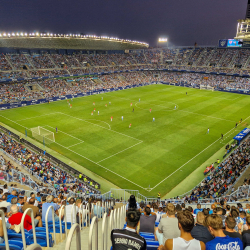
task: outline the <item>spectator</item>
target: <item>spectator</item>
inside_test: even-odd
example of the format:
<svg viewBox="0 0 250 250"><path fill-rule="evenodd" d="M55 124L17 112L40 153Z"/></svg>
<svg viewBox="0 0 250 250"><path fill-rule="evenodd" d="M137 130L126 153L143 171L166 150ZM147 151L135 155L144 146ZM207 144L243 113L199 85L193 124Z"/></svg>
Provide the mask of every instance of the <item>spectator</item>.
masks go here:
<svg viewBox="0 0 250 250"><path fill-rule="evenodd" d="M242 234L242 239L244 248L246 247L250 247L250 216L247 216L246 220L246 224L248 229L243 231ZM241 234L241 229L242 225L241 223L239 226L239 231Z"/></svg>
<svg viewBox="0 0 250 250"><path fill-rule="evenodd" d="M152 215L151 213L151 209L148 207L146 207L145 210L145 214L142 214L140 220L140 232L154 233L155 222L156 220L156 215Z"/></svg>
<svg viewBox="0 0 250 250"><path fill-rule="evenodd" d="M71 197L69 198L68 199L68 203L70 204L65 206L66 212L66 218L67 222L71 222L72 224L76 223L76 218L77 218L76 216L78 215L79 209L76 205L74 210L73 208L73 210L72 212L73 204L75 204L75 199ZM71 213L73 216L73 221L72 223Z"/></svg>
<svg viewBox="0 0 250 250"><path fill-rule="evenodd" d="M205 250L206 248L204 243L195 239L192 237L191 232L194 226L194 219L192 213L187 210L184 211L179 213L178 214L178 225L180 229L181 233L180 237L171 239L168 239L165 243L165 247L164 245L163 249L170 250Z"/></svg>
<svg viewBox="0 0 250 250"><path fill-rule="evenodd" d="M11 211L11 215L8 220L11 225L20 224L22 219L23 214L20 212L18 212L18 207L15 203L14 205L12 205L10 209ZM32 222L30 216L26 215L24 221L24 225L23 223L24 229L28 230L32 229Z"/></svg>
<svg viewBox="0 0 250 250"><path fill-rule="evenodd" d="M52 195L48 195L46 198L46 202L44 204L43 202L42 209L42 221L46 222L45 221L45 218L47 211L50 206L53 206L55 215L54 213L55 222L58 222L59 220L58 205L54 203L52 203L53 200L53 196ZM50 210L48 216L48 221L52 221L52 210ZM61 220L63 217L62 215L62 217Z"/></svg>
<svg viewBox="0 0 250 250"><path fill-rule="evenodd" d="M194 210L194 214L197 215L198 212L202 212L201 205L202 204L197 204L197 208Z"/></svg>
<svg viewBox="0 0 250 250"><path fill-rule="evenodd" d="M198 212L197 214L196 221L197 221L194 227L191 232L192 237L196 239L205 243L205 244L209 241L213 239L213 237L206 227L203 224L205 217L203 212Z"/></svg>
<svg viewBox="0 0 250 250"><path fill-rule="evenodd" d="M236 225L236 221L235 220L232 216L228 216L225 221L225 230L223 230L224 234L230 236L232 238L238 238L242 240L242 237L240 233L237 232L236 233L234 229Z"/></svg>
<svg viewBox="0 0 250 250"><path fill-rule="evenodd" d="M146 243L145 239L136 233L136 229L139 223L140 217L140 212L135 210L131 210L129 209L126 214L126 218L127 226L125 229L116 229L112 230L111 234L112 248L114 250L121 250L119 249L127 250L131 249L132 250L146 250Z"/></svg>
<svg viewBox="0 0 250 250"><path fill-rule="evenodd" d="M22 210L24 213L26 209L31 208L33 210L34 220L35 227L42 227L42 220L40 215L39 208L33 204L35 204L35 198L30 198L28 204L24 204L22 208ZM31 217L31 213L30 210L27 214Z"/></svg>
<svg viewBox="0 0 250 250"><path fill-rule="evenodd" d="M158 231L156 228L156 235L159 242L159 245L164 245L166 241L166 240L179 237L180 235L180 230L178 227L178 220L175 216L175 211L176 213L175 207L172 203L168 203L167 206L167 217L161 219L160 223L158 227Z"/></svg>
<svg viewBox="0 0 250 250"><path fill-rule="evenodd" d="M204 224L215 238L212 240L206 243L206 249L208 250L227 249L232 249L243 250L243 245L241 240L237 238L232 238L229 236L224 234L223 229L222 231L223 226L222 219L219 215L213 214L214 215L209 215L205 218L204 223Z"/></svg>

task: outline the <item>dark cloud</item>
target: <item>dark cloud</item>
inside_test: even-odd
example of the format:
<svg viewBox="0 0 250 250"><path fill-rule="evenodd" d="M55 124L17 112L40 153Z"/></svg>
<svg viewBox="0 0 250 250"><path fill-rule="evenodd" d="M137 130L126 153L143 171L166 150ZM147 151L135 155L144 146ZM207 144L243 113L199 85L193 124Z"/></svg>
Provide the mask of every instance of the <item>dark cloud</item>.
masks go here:
<svg viewBox="0 0 250 250"><path fill-rule="evenodd" d="M130 39L148 42L152 46L156 46L158 36L167 36L171 44L178 45L193 45L195 41L201 45L216 45L218 40L222 38L233 38L236 32L237 20L245 18L247 0L102 0L29 0L13 0L9 1L1 1L0 16L0 31L49 31L57 33L79 33L114 36L121 38Z"/></svg>

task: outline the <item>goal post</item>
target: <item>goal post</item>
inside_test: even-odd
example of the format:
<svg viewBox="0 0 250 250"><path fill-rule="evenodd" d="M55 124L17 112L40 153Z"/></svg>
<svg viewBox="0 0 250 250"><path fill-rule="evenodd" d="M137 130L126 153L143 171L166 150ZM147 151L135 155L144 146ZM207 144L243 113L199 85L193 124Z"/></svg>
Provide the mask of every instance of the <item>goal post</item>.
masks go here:
<svg viewBox="0 0 250 250"><path fill-rule="evenodd" d="M33 128L31 128L32 136L33 137L38 140L46 144L50 144L54 142L55 142L55 138L54 133L40 126Z"/></svg>
<svg viewBox="0 0 250 250"><path fill-rule="evenodd" d="M209 91L214 91L214 87L207 85L202 85L201 83L200 88L200 89L211 90Z"/></svg>

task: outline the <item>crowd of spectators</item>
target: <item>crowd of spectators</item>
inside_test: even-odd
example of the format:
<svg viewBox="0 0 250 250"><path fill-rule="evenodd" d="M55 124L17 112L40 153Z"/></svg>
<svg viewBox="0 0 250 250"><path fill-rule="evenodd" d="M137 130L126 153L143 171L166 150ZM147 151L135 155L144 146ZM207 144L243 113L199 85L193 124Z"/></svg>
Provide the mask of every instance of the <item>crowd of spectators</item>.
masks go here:
<svg viewBox="0 0 250 250"><path fill-rule="evenodd" d="M33 176L38 177L41 182L37 182L36 191L38 191L37 189L45 187L51 187L58 192L61 192L67 194L71 192L83 194L95 194L100 192L96 189L100 187L95 183L89 180L85 177L84 182L79 182L79 179L62 170L50 161L46 159L43 155L35 153L22 144L9 137L3 133L0 133L0 148L17 160L22 166L26 167ZM9 170L14 167L9 164L3 164L2 169Z"/></svg>
<svg viewBox="0 0 250 250"><path fill-rule="evenodd" d="M185 197L184 199L186 202L191 201L196 202L203 199L214 199L224 195L231 190L234 184L244 171L250 162L250 148L249 150L250 142L249 138L243 142L235 150L235 146L234 142L229 148L228 146L226 150L225 157L229 155L222 163L217 166L217 168L213 167L209 175L196 187L192 190L191 194Z"/></svg>

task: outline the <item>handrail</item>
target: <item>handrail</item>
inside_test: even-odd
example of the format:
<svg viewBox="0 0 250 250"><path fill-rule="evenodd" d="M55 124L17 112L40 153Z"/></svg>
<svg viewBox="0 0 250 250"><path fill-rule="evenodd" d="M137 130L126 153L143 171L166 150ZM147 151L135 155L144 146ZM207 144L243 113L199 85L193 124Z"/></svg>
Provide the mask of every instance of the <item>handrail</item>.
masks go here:
<svg viewBox="0 0 250 250"><path fill-rule="evenodd" d="M29 245L26 249L27 250L42 250L42 247L38 244L33 244Z"/></svg>
<svg viewBox="0 0 250 250"><path fill-rule="evenodd" d="M50 247L49 242L49 235L48 220L48 215L51 208L52 210L52 217L54 236L54 242L56 245L56 238L55 221L54 212L54 208L53 206L49 206L46 213L45 219L46 231L47 245L48 249Z"/></svg>
<svg viewBox="0 0 250 250"><path fill-rule="evenodd" d="M71 228L73 225L74 224L76 223L76 216L77 218L76 213L76 207L75 202L72 206L71 211ZM75 223L73 222L75 219Z"/></svg>
<svg viewBox="0 0 250 250"><path fill-rule="evenodd" d="M71 228L69 232L69 234L67 238L65 246L65 250L70 250L70 248L73 236L76 230L76 250L81 250L81 241L80 228L78 224L76 224L78 223L74 224Z"/></svg>
<svg viewBox="0 0 250 250"><path fill-rule="evenodd" d="M98 250L98 218L95 216L92 220L90 227L89 235L88 250L92 250L92 239L94 227L95 227L95 250Z"/></svg>
<svg viewBox="0 0 250 250"><path fill-rule="evenodd" d="M9 246L8 237L6 225L5 219L5 215L3 211L1 209L0 211L0 215L2 220L2 224L4 236L6 250L9 250Z"/></svg>
<svg viewBox="0 0 250 250"><path fill-rule="evenodd" d="M90 205L88 202L86 205L86 228L88 223L90 226Z"/></svg>
<svg viewBox="0 0 250 250"><path fill-rule="evenodd" d="M23 247L24 250L27 248L25 235L24 228L24 221L25 217L30 210L31 214L32 228L32 229L34 241L34 244L37 244L36 234L34 220L34 213L32 209L33 208L27 208L23 214L22 216L21 223L21 231L22 235Z"/></svg>
<svg viewBox="0 0 250 250"><path fill-rule="evenodd" d="M107 213L104 213L103 217L102 226L102 250L107 250L107 242L108 232L109 232L107 227L108 225L107 217Z"/></svg>
<svg viewBox="0 0 250 250"><path fill-rule="evenodd" d="M108 232L111 232L113 229L113 212L115 211L111 210L108 223ZM112 244L111 239L110 240L109 238L108 243L107 249L111 249L110 248Z"/></svg>
<svg viewBox="0 0 250 250"><path fill-rule="evenodd" d="M61 241L62 239L62 218L61 220L62 216L62 210L64 211L64 215L65 229L66 239L67 237L67 221L66 214L66 210L64 205L62 205L60 209L59 216L60 233Z"/></svg>
<svg viewBox="0 0 250 250"><path fill-rule="evenodd" d="M117 209L112 210L114 211L113 214L113 228L118 228L117 225Z"/></svg>
<svg viewBox="0 0 250 250"><path fill-rule="evenodd" d="M116 226L119 230L121 227L120 223L121 219L120 208L118 208L117 211L117 216L116 221L117 219Z"/></svg>
<svg viewBox="0 0 250 250"><path fill-rule="evenodd" d="M78 209L79 224L80 230L82 230L82 226L83 228L82 223L83 219L82 221L83 217L83 206L81 203L80 206Z"/></svg>

